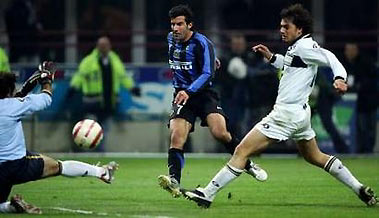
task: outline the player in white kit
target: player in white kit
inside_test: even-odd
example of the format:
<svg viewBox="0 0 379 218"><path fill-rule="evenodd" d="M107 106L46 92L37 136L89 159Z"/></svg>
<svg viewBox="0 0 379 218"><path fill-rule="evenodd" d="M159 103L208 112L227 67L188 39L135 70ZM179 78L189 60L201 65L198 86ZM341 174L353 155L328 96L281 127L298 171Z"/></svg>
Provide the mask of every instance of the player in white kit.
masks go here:
<svg viewBox="0 0 379 218"><path fill-rule="evenodd" d="M378 200L373 190L359 182L342 163L338 158L326 154L320 151L315 140L315 134L311 126L311 117L310 108L307 103L315 82L318 66L327 66L331 68L334 74L334 87L337 92L342 94L347 91L346 79L347 75L346 71L333 53L320 47L311 37L312 29L312 18L309 12L298 3L282 10L281 15L280 32L282 40L289 45L285 55L272 53L265 45L260 44L253 47L253 51L261 53L275 67L282 70L277 99L272 111L256 125L244 138L236 149L233 156L225 167L221 169L206 187L193 190L182 190L184 196L196 202L200 207L209 207L215 197L217 192L242 173L248 157L255 154L265 148L272 142L290 139L295 140L299 151L306 161L325 170L341 182L353 190L361 200L369 206L377 204Z"/></svg>

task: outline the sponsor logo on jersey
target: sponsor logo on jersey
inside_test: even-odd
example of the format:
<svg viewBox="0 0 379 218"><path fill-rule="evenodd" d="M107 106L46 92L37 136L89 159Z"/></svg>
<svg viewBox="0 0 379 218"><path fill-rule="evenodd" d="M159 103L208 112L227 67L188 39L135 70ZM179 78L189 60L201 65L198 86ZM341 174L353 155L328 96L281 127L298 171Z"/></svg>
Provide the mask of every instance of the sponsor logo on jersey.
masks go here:
<svg viewBox="0 0 379 218"><path fill-rule="evenodd" d="M169 60L169 64L171 69L176 70L191 70L192 68L192 62L187 62L175 61Z"/></svg>

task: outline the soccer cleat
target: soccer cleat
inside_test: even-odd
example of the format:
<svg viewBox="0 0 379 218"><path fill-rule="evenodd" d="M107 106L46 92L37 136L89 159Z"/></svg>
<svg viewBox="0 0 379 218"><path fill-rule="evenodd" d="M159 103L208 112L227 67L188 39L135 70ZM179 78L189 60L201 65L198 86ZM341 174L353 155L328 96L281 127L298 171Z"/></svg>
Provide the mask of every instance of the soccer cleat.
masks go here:
<svg viewBox="0 0 379 218"><path fill-rule="evenodd" d="M42 213L41 209L35 206L24 201L21 195L15 194L17 195L12 196L10 201L10 205L11 205L16 209L16 213L20 213L37 214L42 214Z"/></svg>
<svg viewBox="0 0 379 218"><path fill-rule="evenodd" d="M255 164L251 163L251 167L247 170L245 168L245 172L250 175L254 177L257 181L263 182L267 180L268 176L267 172L263 169L257 164Z"/></svg>
<svg viewBox="0 0 379 218"><path fill-rule="evenodd" d="M374 192L370 187L366 186L362 186L359 191L359 193L358 197L368 206L373 206L377 204L379 200L375 193Z"/></svg>
<svg viewBox="0 0 379 218"><path fill-rule="evenodd" d="M210 197L205 194L203 188L197 188L194 190L188 190L182 189L182 193L185 198L192 201L196 202L199 207L205 208L209 208L215 196Z"/></svg>
<svg viewBox="0 0 379 218"><path fill-rule="evenodd" d="M105 170L104 174L101 175L100 179L106 183L111 184L111 183L114 179L114 173L119 167L119 165L115 162L113 161L107 164L102 166Z"/></svg>
<svg viewBox="0 0 379 218"><path fill-rule="evenodd" d="M181 194L180 189L180 185L178 181L174 178L164 175L160 175L159 177L158 175L158 180L159 184L162 188L170 193L175 198L180 197Z"/></svg>

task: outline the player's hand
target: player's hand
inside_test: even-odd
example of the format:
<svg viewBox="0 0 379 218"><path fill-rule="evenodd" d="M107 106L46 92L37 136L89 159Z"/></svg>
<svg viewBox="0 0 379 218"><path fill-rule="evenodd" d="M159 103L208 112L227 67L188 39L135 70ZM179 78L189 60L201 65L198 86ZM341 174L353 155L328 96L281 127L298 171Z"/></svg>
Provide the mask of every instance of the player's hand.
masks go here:
<svg viewBox="0 0 379 218"><path fill-rule="evenodd" d="M56 71L56 67L54 63L50 61L44 61L43 63L39 65L40 76L39 83L42 85L47 83L51 83L50 84L54 81L54 76Z"/></svg>
<svg viewBox="0 0 379 218"><path fill-rule="evenodd" d="M38 81L40 78L40 73L41 72L37 71L35 73L24 82L20 90L16 92L15 97L25 97L29 92L33 90L38 83Z"/></svg>
<svg viewBox="0 0 379 218"><path fill-rule="evenodd" d="M189 95L183 90L182 90L178 92L174 100L174 103L178 105L185 105L188 99L189 99Z"/></svg>
<svg viewBox="0 0 379 218"><path fill-rule="evenodd" d="M338 94L343 94L347 91L348 87L347 82L346 84L345 80L341 79L336 79L333 84L333 85L336 90Z"/></svg>
<svg viewBox="0 0 379 218"><path fill-rule="evenodd" d="M216 70L220 69L221 67L221 63L220 59L216 58L215 61L215 66Z"/></svg>
<svg viewBox="0 0 379 218"><path fill-rule="evenodd" d="M260 44L259 45L253 46L252 49L254 52L259 52L268 60L270 60L272 58L273 54L268 48L267 46Z"/></svg>

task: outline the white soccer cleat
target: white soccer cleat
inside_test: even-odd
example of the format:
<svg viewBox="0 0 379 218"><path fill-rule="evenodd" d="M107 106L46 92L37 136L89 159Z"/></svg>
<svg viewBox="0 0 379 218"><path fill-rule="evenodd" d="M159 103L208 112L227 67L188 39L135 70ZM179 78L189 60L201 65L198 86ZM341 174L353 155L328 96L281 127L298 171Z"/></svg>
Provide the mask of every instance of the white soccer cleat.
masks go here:
<svg viewBox="0 0 379 218"><path fill-rule="evenodd" d="M24 201L21 195L15 194L17 195L12 196L10 201L10 205L11 205L16 209L16 213L20 213L37 214L42 214L42 213L41 209L35 206Z"/></svg>
<svg viewBox="0 0 379 218"><path fill-rule="evenodd" d="M250 167L247 171L245 168L245 172L250 175L254 177L257 181L263 182L267 180L268 176L267 172L263 169L257 164L255 164L251 163L251 169Z"/></svg>
<svg viewBox="0 0 379 218"><path fill-rule="evenodd" d="M211 196L207 196L205 193L203 188L197 188L194 190L184 190L183 188L182 192L183 196L187 199L196 202L199 207L205 208L209 208L213 201L215 197L215 195Z"/></svg>
<svg viewBox="0 0 379 218"><path fill-rule="evenodd" d="M114 172L119 169L119 164L117 164L117 163L113 161L107 164L102 166L105 170L104 174L101 175L100 179L106 183L111 184L111 183L114 179Z"/></svg>
<svg viewBox="0 0 379 218"><path fill-rule="evenodd" d="M180 187L179 182L174 178L164 175L160 175L159 177L158 175L158 180L159 184L162 188L170 193L175 198L177 198L181 196Z"/></svg>

